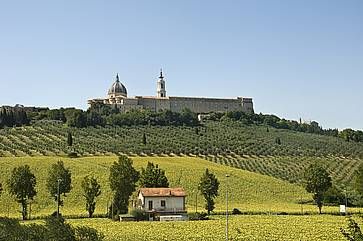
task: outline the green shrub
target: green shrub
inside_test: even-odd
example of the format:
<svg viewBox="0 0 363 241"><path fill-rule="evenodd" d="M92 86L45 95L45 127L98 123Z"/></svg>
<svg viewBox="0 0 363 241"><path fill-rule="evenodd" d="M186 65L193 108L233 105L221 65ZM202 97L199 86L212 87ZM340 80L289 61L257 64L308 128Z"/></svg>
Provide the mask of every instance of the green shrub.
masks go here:
<svg viewBox="0 0 363 241"><path fill-rule="evenodd" d="M143 221L148 220L148 215L145 213L146 212L140 209L133 209L132 211L131 209L130 215L134 217L136 221Z"/></svg>
<svg viewBox="0 0 363 241"><path fill-rule="evenodd" d="M235 215L242 214L242 213L239 209L235 208L232 210L232 214Z"/></svg>
<svg viewBox="0 0 363 241"><path fill-rule="evenodd" d="M208 213L201 212L203 213L196 212L198 213L192 213L188 214L188 216L189 220L193 221L204 220L209 220L209 218L207 214Z"/></svg>
<svg viewBox="0 0 363 241"><path fill-rule="evenodd" d="M328 204L336 204L334 205L344 204L345 202L345 197L343 192L345 191L339 189L335 186L331 186L333 187L329 188L325 194L324 198L324 202ZM349 202L348 205L351 206L351 202Z"/></svg>
<svg viewBox="0 0 363 241"><path fill-rule="evenodd" d="M47 241L101 241L104 239L104 235L96 230L92 228L82 226L74 228L70 224L66 224L64 219L61 217L59 218L52 216L46 218L46 222L45 225L35 224L25 225L21 225L18 220L14 219L6 218L0 218L0 240L3 241Z"/></svg>
<svg viewBox="0 0 363 241"><path fill-rule="evenodd" d="M75 236L77 241L100 241L104 240L104 235L96 230L95 229L83 226L81 226L75 228Z"/></svg>
<svg viewBox="0 0 363 241"><path fill-rule="evenodd" d="M347 230L340 228L340 230L343 236L349 241L363 241L363 235L359 226L351 217L349 217L348 222L348 226Z"/></svg>
<svg viewBox="0 0 363 241"><path fill-rule="evenodd" d="M24 237L24 231L21 226L18 220L14 219L6 218L0 218L0 240L13 241L18 240L22 240L22 237Z"/></svg>
<svg viewBox="0 0 363 241"><path fill-rule="evenodd" d="M44 225L36 224L31 224L29 225L23 225L21 226L23 230L26 237L23 238L23 240L32 241L48 241L47 234L48 231Z"/></svg>
<svg viewBox="0 0 363 241"><path fill-rule="evenodd" d="M70 152L69 154L68 152L68 157L71 158L77 158L78 157L78 153L74 152Z"/></svg>
<svg viewBox="0 0 363 241"><path fill-rule="evenodd" d="M48 240L57 241L75 241L75 233L70 224L65 223L65 219L61 216L58 218L54 216L49 216L46 220L46 221L47 235L46 235Z"/></svg>

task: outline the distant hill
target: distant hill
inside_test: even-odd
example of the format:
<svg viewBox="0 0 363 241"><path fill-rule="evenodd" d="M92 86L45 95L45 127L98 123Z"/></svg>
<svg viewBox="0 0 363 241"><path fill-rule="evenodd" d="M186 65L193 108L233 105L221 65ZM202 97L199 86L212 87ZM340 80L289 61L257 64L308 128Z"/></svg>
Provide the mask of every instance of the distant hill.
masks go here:
<svg viewBox="0 0 363 241"><path fill-rule="evenodd" d="M198 156L207 160L279 178L293 182L298 181L304 168L309 164L315 161L319 161L326 165L331 173L335 182L342 183L350 181L356 168L363 162L363 142L347 141L341 138L325 135L300 132L284 129L278 129L264 125L246 124L239 121L205 121L201 126L160 126L146 125L115 127L116 126L76 128L71 128L59 122L42 120L27 126L0 129L0 156L8 157L13 156L65 156L70 152L75 151L82 156L91 156L110 155L114 153L122 153L132 156L138 155L143 156L164 156L185 155ZM67 132L72 132L74 143L73 147L67 147ZM144 133L146 138L146 145L143 139Z"/></svg>

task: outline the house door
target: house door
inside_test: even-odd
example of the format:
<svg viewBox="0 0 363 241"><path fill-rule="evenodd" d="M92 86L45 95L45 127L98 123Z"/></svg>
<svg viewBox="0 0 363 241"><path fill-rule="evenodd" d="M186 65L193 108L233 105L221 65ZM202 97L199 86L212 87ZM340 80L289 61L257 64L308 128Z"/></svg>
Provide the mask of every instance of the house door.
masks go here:
<svg viewBox="0 0 363 241"><path fill-rule="evenodd" d="M151 201L148 201L148 209L151 210L153 209L153 201L149 200Z"/></svg>

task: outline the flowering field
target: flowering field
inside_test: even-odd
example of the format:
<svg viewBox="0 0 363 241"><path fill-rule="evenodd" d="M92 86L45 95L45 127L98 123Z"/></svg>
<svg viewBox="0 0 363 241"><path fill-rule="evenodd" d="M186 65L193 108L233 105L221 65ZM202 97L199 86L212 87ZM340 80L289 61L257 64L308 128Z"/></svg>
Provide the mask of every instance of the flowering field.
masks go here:
<svg viewBox="0 0 363 241"><path fill-rule="evenodd" d="M347 224L346 217L326 215L289 216L261 215L242 215L240 216L230 216L229 229L229 234L230 240L267 240L265 241L280 240L322 241L345 240L340 233L340 227L346 228ZM71 220L70 223L74 225L87 225L95 228L103 232L106 236L106 241L117 240L202 240L225 240L225 217L221 216L215 216L214 220L202 221L174 222L115 222L105 219L93 219ZM356 218L359 223L362 223L360 219Z"/></svg>

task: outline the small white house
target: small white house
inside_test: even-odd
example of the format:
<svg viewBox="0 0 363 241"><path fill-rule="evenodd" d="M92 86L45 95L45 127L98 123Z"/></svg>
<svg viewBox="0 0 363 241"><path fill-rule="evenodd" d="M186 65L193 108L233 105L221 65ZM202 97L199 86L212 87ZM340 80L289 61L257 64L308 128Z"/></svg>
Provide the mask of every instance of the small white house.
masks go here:
<svg viewBox="0 0 363 241"><path fill-rule="evenodd" d="M183 188L140 188L138 195L138 202L139 208L143 210L149 214L149 220L178 220L185 219L187 211L185 206L186 202L186 194ZM167 216L169 218L159 218L163 216ZM172 218L175 217L180 216L183 218Z"/></svg>

